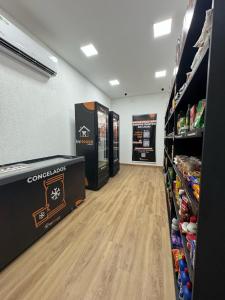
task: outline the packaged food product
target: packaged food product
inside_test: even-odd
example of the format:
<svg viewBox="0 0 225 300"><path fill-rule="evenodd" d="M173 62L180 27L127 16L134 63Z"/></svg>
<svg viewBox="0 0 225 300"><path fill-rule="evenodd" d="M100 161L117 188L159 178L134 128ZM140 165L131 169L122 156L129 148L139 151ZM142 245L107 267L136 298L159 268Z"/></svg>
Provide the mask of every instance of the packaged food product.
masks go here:
<svg viewBox="0 0 225 300"><path fill-rule="evenodd" d="M196 105L193 105L190 110L190 130L193 130L194 129L194 125L196 113Z"/></svg>
<svg viewBox="0 0 225 300"><path fill-rule="evenodd" d="M172 249L172 253L174 265L174 269L176 273L177 272L179 271L179 260L182 253L182 251L178 249Z"/></svg>
<svg viewBox="0 0 225 300"><path fill-rule="evenodd" d="M188 230L187 231L187 227L189 223L187 222L182 222L184 223L180 223L180 226L182 234L186 234Z"/></svg>
<svg viewBox="0 0 225 300"><path fill-rule="evenodd" d="M178 249L183 248L182 240L179 233L172 233L171 238L171 240L173 248L174 248Z"/></svg>
<svg viewBox="0 0 225 300"><path fill-rule="evenodd" d="M174 264L174 268L175 272L178 272L179 268L178 261L178 254L176 254L180 251L177 249L173 249L172 251Z"/></svg>
<svg viewBox="0 0 225 300"><path fill-rule="evenodd" d="M181 271L185 271L186 267L187 269L187 264L185 256L184 255L181 257L179 257L179 262L178 260L179 266L179 270Z"/></svg>
<svg viewBox="0 0 225 300"><path fill-rule="evenodd" d="M198 40L194 46L195 47L200 48L208 45L211 33L212 25L213 13L213 9L210 9L206 11L206 15L204 25L200 36Z"/></svg>
<svg viewBox="0 0 225 300"><path fill-rule="evenodd" d="M173 168L169 167L168 170L169 177L172 182L173 176Z"/></svg>
<svg viewBox="0 0 225 300"><path fill-rule="evenodd" d="M206 100L203 100L199 101L199 102L197 106L197 110L194 124L194 128L203 128L204 126L204 117L206 104Z"/></svg>
<svg viewBox="0 0 225 300"><path fill-rule="evenodd" d="M183 286L183 300L191 300L192 298L192 285L190 281L189 280L185 286Z"/></svg>
<svg viewBox="0 0 225 300"><path fill-rule="evenodd" d="M179 189L180 191L182 184L181 186L181 182L178 176L176 176L176 181L175 190L176 198L178 198L179 194Z"/></svg>
<svg viewBox="0 0 225 300"><path fill-rule="evenodd" d="M194 269L195 259L196 244L196 240L191 240L190 243L190 254L191 262Z"/></svg>
<svg viewBox="0 0 225 300"><path fill-rule="evenodd" d="M193 191L193 195L194 195L197 201L199 201L200 196L199 193L198 193L195 191Z"/></svg>
<svg viewBox="0 0 225 300"><path fill-rule="evenodd" d="M182 112L180 119L179 124L180 122L180 128L178 134L184 134L186 131L186 117Z"/></svg>
<svg viewBox="0 0 225 300"><path fill-rule="evenodd" d="M181 274L181 278L182 286L185 286L187 283L188 281L189 283L190 279L187 267L184 269L185 270L180 272Z"/></svg>
<svg viewBox="0 0 225 300"><path fill-rule="evenodd" d="M186 131L189 131L190 129L190 105L188 105L188 108L186 114Z"/></svg>

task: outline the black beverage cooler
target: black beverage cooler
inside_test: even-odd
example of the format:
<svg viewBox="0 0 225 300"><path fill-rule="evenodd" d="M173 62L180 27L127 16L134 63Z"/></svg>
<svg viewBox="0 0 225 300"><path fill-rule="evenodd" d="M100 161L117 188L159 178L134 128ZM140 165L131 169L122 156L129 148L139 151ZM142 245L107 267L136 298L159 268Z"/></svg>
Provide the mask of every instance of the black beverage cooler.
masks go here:
<svg viewBox="0 0 225 300"><path fill-rule="evenodd" d="M97 190L101 187L108 181L109 177L109 169L108 132L108 108L102 105L97 102L88 102L84 103L75 104L76 140L76 149L77 155L81 155L85 156L86 165L86 187L93 190Z"/></svg>
<svg viewBox="0 0 225 300"><path fill-rule="evenodd" d="M79 203L85 199L85 188L84 184L85 170L85 162L84 157L60 156L37 159L8 165L0 166L0 235L1 239L0 256L0 270L4 267L56 224L75 208Z"/></svg>
<svg viewBox="0 0 225 300"><path fill-rule="evenodd" d="M110 111L109 114L109 164L110 176L112 177L116 175L120 168L119 157L119 115L112 111Z"/></svg>

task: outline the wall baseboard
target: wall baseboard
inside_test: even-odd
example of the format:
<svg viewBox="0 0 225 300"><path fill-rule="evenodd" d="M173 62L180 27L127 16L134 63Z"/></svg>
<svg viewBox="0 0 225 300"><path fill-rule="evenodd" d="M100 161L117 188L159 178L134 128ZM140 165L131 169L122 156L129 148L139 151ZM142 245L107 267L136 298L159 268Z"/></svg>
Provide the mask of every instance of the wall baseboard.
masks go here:
<svg viewBox="0 0 225 300"><path fill-rule="evenodd" d="M149 164L135 163L120 163L120 165L129 166L138 166L147 167L151 167L156 168L163 169L163 166L159 166L155 164Z"/></svg>

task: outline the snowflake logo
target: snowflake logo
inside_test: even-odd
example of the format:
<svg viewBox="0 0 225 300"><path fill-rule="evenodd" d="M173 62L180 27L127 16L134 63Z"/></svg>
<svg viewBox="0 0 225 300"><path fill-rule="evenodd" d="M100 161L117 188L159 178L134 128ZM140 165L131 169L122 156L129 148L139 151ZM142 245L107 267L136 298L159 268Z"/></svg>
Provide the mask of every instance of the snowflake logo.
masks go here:
<svg viewBox="0 0 225 300"><path fill-rule="evenodd" d="M39 215L39 219L41 220L45 217L45 213L43 212L42 211Z"/></svg>
<svg viewBox="0 0 225 300"><path fill-rule="evenodd" d="M61 193L60 188L57 187L53 189L51 193L51 199L53 200L57 200L60 196Z"/></svg>

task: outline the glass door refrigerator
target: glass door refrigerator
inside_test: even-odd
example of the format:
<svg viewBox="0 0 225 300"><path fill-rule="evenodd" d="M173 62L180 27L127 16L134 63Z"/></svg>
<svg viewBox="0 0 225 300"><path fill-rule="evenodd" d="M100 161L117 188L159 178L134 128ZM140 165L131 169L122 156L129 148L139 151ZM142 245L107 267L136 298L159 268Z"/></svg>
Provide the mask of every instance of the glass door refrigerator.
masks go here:
<svg viewBox="0 0 225 300"><path fill-rule="evenodd" d="M76 152L77 155L85 156L86 184L87 189L97 190L103 186L108 181L109 177L109 140L108 119L109 109L102 105L97 102L87 102L83 103L75 104L75 108Z"/></svg>
<svg viewBox="0 0 225 300"><path fill-rule="evenodd" d="M110 111L109 114L109 166L110 176L112 177L116 175L120 168L119 157L119 115L112 111Z"/></svg>

